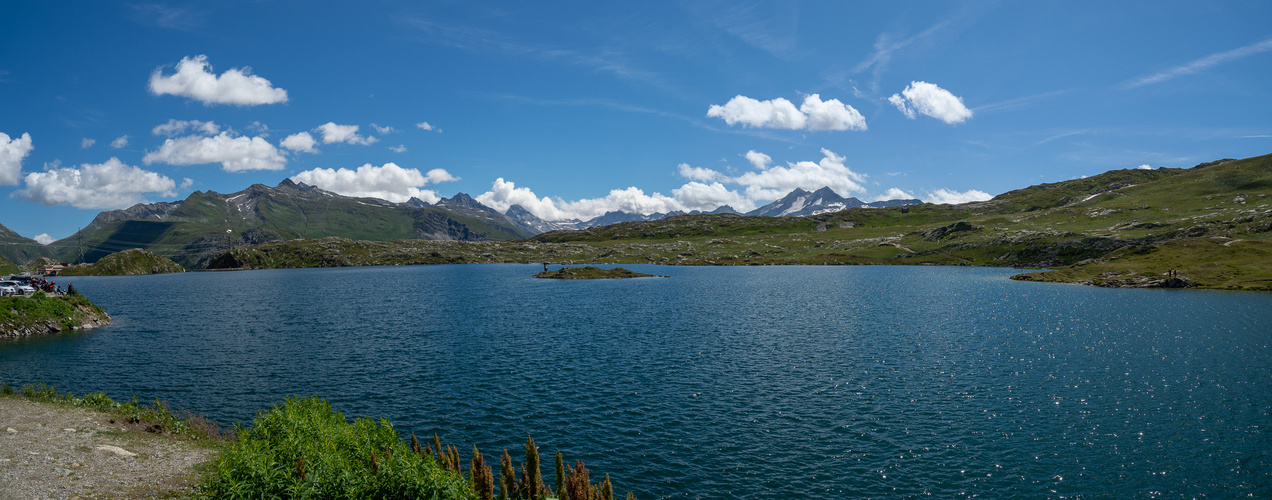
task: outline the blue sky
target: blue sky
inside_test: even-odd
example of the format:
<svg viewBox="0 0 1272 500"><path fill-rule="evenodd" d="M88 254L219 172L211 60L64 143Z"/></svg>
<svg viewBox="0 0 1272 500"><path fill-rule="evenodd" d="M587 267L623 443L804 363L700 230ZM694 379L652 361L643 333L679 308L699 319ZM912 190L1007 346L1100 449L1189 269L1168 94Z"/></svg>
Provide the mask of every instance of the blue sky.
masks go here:
<svg viewBox="0 0 1272 500"><path fill-rule="evenodd" d="M429 201L463 191L500 210L517 202L544 218L588 218L609 210L652 212L714 208L724 202L746 211L794 189L830 186L842 195L871 200L911 196L938 203L982 199L1016 188L1124 168L1186 167L1220 158L1272 153L1272 2L655 2L618 5L607 3L358 2L334 7L307 2L121 3L105 1L72 3L25 2L5 7L0 32L0 223L28 237L65 238L103 210L184 198L197 189L227 193L291 178L343 193L403 201L413 195Z"/></svg>

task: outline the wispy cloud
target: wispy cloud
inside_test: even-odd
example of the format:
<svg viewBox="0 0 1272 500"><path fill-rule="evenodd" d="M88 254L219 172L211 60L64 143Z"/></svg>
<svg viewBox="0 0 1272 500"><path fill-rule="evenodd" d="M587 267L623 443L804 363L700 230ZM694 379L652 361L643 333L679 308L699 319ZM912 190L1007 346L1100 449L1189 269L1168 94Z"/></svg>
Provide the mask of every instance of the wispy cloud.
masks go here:
<svg viewBox="0 0 1272 500"><path fill-rule="evenodd" d="M971 109L977 113L992 113L1006 111L1010 111L1027 108L1050 99L1072 93L1075 89L1065 89L1010 99L1003 101L981 105Z"/></svg>
<svg viewBox="0 0 1272 500"><path fill-rule="evenodd" d="M676 90L657 73L639 68L629 62L623 52L610 48L599 48L589 51L582 51L521 41L495 31L452 24L443 24L419 18L401 20L405 25L414 29L421 35L420 42L444 45L479 52L492 52L521 57L531 57L543 60L590 68L603 73L608 73L622 79L637 82L671 91Z"/></svg>
<svg viewBox="0 0 1272 500"><path fill-rule="evenodd" d="M1264 52L1272 51L1272 37L1263 41L1235 49L1210 55L1193 61L1187 64L1122 84L1119 88L1123 90L1128 90L1169 80L1182 76L1198 73L1216 65L1237 60Z"/></svg>
<svg viewBox="0 0 1272 500"><path fill-rule="evenodd" d="M190 30L198 27L202 24L204 13L185 8L179 8L156 4L137 4L132 6L131 20L140 24L152 25L175 30Z"/></svg>
<svg viewBox="0 0 1272 500"><path fill-rule="evenodd" d="M944 31L961 29L971 25L982 15L982 8L964 8L953 15L931 26L919 33L908 37L900 36L894 33L881 33L876 39L873 51L853 68L852 73L859 74L869 71L872 75L868 86L871 93L878 94L880 82L894 56L898 52L928 39Z"/></svg>

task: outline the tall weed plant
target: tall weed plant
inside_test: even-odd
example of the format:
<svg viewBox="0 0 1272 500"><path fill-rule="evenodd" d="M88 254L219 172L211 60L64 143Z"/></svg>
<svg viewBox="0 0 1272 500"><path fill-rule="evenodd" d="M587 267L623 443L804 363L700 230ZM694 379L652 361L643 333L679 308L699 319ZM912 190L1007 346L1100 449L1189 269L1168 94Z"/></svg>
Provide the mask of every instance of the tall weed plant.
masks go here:
<svg viewBox="0 0 1272 500"><path fill-rule="evenodd" d="M207 475L199 493L209 498L382 499L476 499L473 489L461 474L442 468L433 457L414 453L385 419L360 418L349 423L342 413L333 411L329 402L316 397L298 398L293 397L256 417L252 429L239 429L238 438L222 452Z"/></svg>

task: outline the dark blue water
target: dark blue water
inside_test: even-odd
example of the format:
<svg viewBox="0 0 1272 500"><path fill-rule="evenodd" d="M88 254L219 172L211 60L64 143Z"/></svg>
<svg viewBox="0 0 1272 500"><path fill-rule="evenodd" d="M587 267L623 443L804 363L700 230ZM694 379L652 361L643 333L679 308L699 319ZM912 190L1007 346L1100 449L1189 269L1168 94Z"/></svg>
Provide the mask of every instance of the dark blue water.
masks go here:
<svg viewBox="0 0 1272 500"><path fill-rule="evenodd" d="M76 278L75 285L114 316L114 325L95 331L0 343L0 380L15 384L46 382L78 392L103 390L116 397L160 398L223 422L245 422L290 394L319 394L350 416L389 417L403 433L439 434L462 449L474 443L489 455L507 447L515 456L530 433L548 455L557 448L641 498L1183 498L1272 498L1272 295L1162 290L1115 290L1009 281L1006 269L915 267L631 267L671 278L569 282L531 279L536 265L462 265L207 273L126 278Z"/></svg>

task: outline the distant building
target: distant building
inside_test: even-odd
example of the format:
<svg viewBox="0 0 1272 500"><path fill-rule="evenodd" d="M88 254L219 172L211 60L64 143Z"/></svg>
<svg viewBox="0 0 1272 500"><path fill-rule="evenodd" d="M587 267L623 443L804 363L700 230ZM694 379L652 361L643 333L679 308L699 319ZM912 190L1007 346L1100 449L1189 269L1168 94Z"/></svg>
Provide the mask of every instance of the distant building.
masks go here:
<svg viewBox="0 0 1272 500"><path fill-rule="evenodd" d="M59 274L61 270L62 270L70 264L66 263L59 263L57 264L52 264L43 266L37 269L37 273L41 275L50 276L55 276Z"/></svg>

